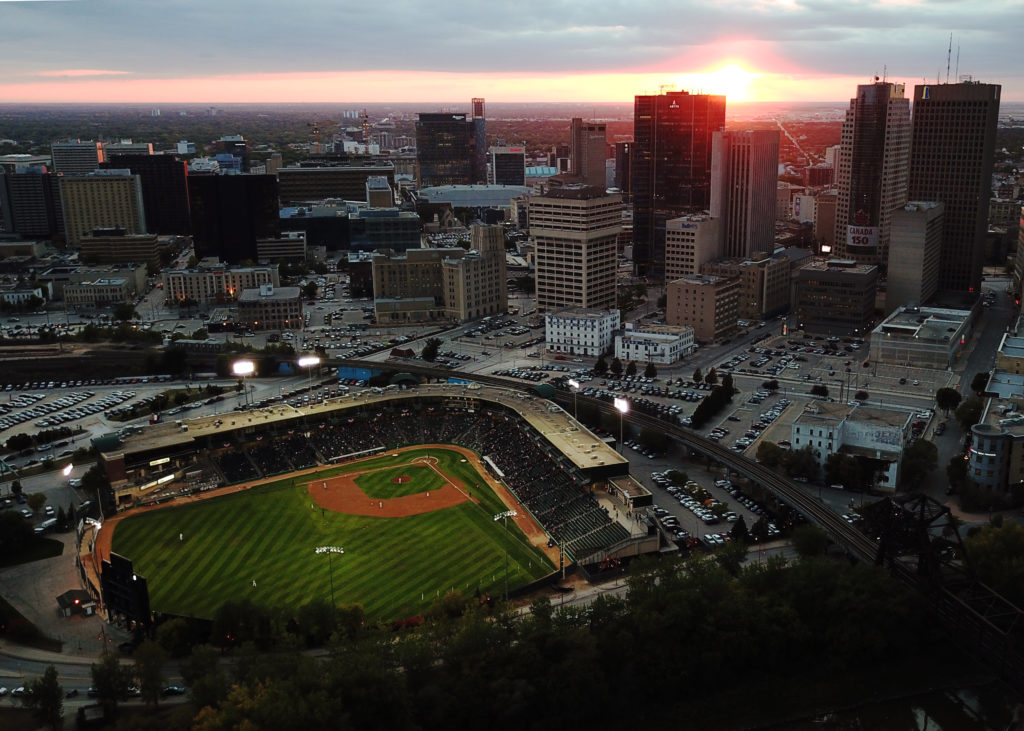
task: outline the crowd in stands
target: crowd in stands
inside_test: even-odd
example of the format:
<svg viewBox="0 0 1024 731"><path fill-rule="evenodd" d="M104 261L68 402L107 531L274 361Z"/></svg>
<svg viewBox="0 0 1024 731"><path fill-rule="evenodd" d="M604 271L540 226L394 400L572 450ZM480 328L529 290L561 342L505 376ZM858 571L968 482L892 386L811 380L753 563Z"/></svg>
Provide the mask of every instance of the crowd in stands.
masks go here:
<svg viewBox="0 0 1024 731"><path fill-rule="evenodd" d="M578 558L629 537L629 531L611 518L591 494L584 475L524 421L500 409L453 410L440 405L431 407L384 409L380 412L340 413L323 422L310 426L308 432L258 436L248 443L219 454L214 460L228 484L328 463L358 458L373 452L424 443L458 444L490 458L502 473L502 478L518 500L568 553Z"/></svg>

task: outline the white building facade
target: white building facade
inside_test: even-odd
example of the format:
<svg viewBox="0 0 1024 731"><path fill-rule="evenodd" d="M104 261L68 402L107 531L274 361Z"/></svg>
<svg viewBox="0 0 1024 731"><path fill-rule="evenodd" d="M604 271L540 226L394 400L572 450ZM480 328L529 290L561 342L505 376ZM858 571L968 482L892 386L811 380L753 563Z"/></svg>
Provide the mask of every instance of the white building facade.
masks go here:
<svg viewBox="0 0 1024 731"><path fill-rule="evenodd" d="M559 353L575 355L599 356L607 351L613 343L613 334L620 327L619 310L589 310L575 308L545 314L546 347L548 351Z"/></svg>
<svg viewBox="0 0 1024 731"><path fill-rule="evenodd" d="M622 334L615 336L615 357L622 361L648 362L665 365L674 363L691 354L695 348L694 329L688 326L645 326L638 327L631 323L627 323Z"/></svg>

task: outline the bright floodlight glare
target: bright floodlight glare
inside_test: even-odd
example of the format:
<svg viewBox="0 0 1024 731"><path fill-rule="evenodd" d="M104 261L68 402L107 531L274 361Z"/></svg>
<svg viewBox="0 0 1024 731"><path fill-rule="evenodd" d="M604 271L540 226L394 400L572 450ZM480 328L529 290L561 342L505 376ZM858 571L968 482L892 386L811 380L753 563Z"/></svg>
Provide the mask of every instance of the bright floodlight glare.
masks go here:
<svg viewBox="0 0 1024 731"><path fill-rule="evenodd" d="M629 402L625 399L615 398L613 402L614 408L623 414L628 413L630 409L629 408Z"/></svg>
<svg viewBox="0 0 1024 731"><path fill-rule="evenodd" d="M232 363L232 371L234 375L241 376L245 376L253 374L255 370L255 364L249 360L242 360Z"/></svg>
<svg viewBox="0 0 1024 731"><path fill-rule="evenodd" d="M573 379L568 379L567 383L570 387L575 389L579 389L581 384L577 381Z"/></svg>
<svg viewBox="0 0 1024 731"><path fill-rule="evenodd" d="M299 367L306 368L314 367L320 364L321 360L319 357L307 355L308 356L302 356L298 359L297 363Z"/></svg>
<svg viewBox="0 0 1024 731"><path fill-rule="evenodd" d="M73 467L72 463L68 463L63 470L63 475L66 477L71 474Z"/></svg>

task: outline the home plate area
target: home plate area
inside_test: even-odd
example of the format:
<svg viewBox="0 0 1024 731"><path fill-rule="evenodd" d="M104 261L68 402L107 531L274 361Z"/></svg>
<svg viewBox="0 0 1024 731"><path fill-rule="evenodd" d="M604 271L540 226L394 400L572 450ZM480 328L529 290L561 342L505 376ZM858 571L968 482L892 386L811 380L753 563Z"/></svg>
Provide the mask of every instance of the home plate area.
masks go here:
<svg viewBox="0 0 1024 731"><path fill-rule="evenodd" d="M358 463L352 464L352 471L325 479L315 479L306 484L309 495L317 505L329 510L353 515L385 517L407 517L455 506L472 499L463 483L446 474L437 467L437 459L432 457L418 457L405 464L397 464L369 470L360 470ZM401 472L391 477L389 483L398 486L415 485L415 477L423 470L429 470L440 477L440 481L429 474L430 489L393 497L368 495L357 482L360 477L382 471L394 472L397 468L404 468Z"/></svg>

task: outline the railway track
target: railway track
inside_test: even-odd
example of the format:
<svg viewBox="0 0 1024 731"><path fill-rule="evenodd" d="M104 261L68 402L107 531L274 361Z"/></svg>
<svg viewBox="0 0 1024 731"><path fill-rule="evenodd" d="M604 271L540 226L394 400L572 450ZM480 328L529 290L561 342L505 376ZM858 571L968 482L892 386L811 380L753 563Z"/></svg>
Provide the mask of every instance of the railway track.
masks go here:
<svg viewBox="0 0 1024 731"><path fill-rule="evenodd" d="M999 673L1017 693L1024 693L1024 653L1018 636L1024 623L1024 614L1016 607L982 584L976 582L957 591L945 586L937 586L923 579L916 570L912 559L895 559L888 564L893 575L925 598L933 618L951 630L950 639L967 653ZM786 476L678 425L645 413L633 411L621 417L630 425L656 429L683 445L712 459L757 483L800 512L812 523L824 530L834 542L858 560L875 564L880 558L880 543L845 520ZM331 362L332 365L379 369L383 366L429 378L445 380L451 377L532 393L535 386L483 374L467 374L411 363L397 365L347 359ZM605 413L618 414L611 403L577 394L578 401L592 405ZM573 394L558 389L552 399L567 410L573 409Z"/></svg>

